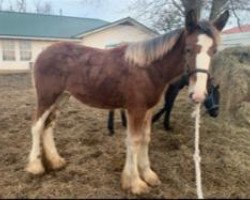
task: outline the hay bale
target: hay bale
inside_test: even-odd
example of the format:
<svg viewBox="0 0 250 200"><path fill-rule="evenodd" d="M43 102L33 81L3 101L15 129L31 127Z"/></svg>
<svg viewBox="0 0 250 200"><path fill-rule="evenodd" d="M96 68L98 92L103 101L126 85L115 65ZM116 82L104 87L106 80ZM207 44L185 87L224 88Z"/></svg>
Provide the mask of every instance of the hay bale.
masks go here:
<svg viewBox="0 0 250 200"><path fill-rule="evenodd" d="M242 120L250 126L250 63L250 47L237 47L233 48L226 49L218 54L213 61L212 73L217 81L220 85L221 97L221 114L223 118L234 119L234 121L238 122Z"/></svg>

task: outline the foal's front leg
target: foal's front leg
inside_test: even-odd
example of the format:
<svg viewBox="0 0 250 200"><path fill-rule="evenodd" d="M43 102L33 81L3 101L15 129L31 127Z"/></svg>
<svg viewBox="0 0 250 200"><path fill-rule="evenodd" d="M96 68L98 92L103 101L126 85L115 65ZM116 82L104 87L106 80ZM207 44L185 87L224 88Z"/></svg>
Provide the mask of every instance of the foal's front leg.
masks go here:
<svg viewBox="0 0 250 200"><path fill-rule="evenodd" d="M149 191L149 188L147 184L141 179L138 168L138 159L143 137L142 130L144 118L145 116L145 112L141 113L139 112L128 112L128 121L127 132L126 147L127 145L126 161L122 176L122 188L125 190L130 190L134 194L139 194L144 193Z"/></svg>
<svg viewBox="0 0 250 200"><path fill-rule="evenodd" d="M149 145L150 141L151 127L152 115L151 111L148 111L145 118L143 125L143 136L140 149L139 148L138 161L138 165L140 174L143 180L149 184L151 186L156 186L160 184L161 183L156 173L152 170L150 166L149 155Z"/></svg>

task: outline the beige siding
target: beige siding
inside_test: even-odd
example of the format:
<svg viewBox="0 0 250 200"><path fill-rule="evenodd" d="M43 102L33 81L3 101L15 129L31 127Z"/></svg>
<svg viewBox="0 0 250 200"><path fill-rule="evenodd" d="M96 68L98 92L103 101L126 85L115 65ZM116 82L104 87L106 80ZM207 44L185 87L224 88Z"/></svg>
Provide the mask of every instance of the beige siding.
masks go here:
<svg viewBox="0 0 250 200"><path fill-rule="evenodd" d="M107 45L113 45L118 44L124 42L132 42L149 39L150 38L157 35L147 32L146 32L134 26L124 25L119 25L108 29L85 36L82 43L84 45L100 48L106 48Z"/></svg>
<svg viewBox="0 0 250 200"><path fill-rule="evenodd" d="M102 30L102 31L89 34L83 37L81 44L93 47L102 48L106 48L107 45L113 45L118 44L124 42L131 42L143 40L148 39L156 35L147 31L146 31L134 26L124 25L119 25L114 27ZM0 39L0 71L6 71L30 70L30 63L35 61L40 52L47 47L56 42L50 41L46 41L32 40L32 61L21 61L20 59L19 40L15 40L16 56L16 61L3 61L2 56L2 39Z"/></svg>
<svg viewBox="0 0 250 200"><path fill-rule="evenodd" d="M34 62L37 57L43 49L52 44L54 42L36 41L33 40L31 45L32 51L32 60L30 61L21 61L20 56L19 40L14 40L15 42L15 61L3 61L2 46L2 40L0 40L0 62L0 70L29 70L30 62Z"/></svg>

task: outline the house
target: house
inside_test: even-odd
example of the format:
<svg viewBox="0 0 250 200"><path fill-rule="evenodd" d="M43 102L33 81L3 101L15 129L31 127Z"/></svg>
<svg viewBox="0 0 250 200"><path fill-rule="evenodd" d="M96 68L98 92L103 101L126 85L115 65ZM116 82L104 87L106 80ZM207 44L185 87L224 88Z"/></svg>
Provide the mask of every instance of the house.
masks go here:
<svg viewBox="0 0 250 200"><path fill-rule="evenodd" d="M21 13L5 11L0 11L0 71L22 71L29 70L31 65L33 64L40 52L50 45L56 42L67 41L89 46L100 48L109 48L125 42L133 42L148 39L157 36L158 34L130 17L119 20L111 23L98 19L83 18L62 16L37 14L29 13Z"/></svg>
<svg viewBox="0 0 250 200"><path fill-rule="evenodd" d="M228 47L241 46L250 46L250 24L246 25L243 25L239 28L238 26L236 27L231 28L224 31L223 32L222 39L222 43L221 48L223 49Z"/></svg>

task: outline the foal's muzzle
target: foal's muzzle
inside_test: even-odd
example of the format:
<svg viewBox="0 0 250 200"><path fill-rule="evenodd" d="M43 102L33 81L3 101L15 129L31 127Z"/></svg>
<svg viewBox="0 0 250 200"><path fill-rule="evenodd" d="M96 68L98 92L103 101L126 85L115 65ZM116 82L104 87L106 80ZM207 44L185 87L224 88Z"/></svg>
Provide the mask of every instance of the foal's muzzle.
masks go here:
<svg viewBox="0 0 250 200"><path fill-rule="evenodd" d="M195 103L200 103L204 102L205 99L207 95L206 93L200 93L196 91L195 93L195 91L191 91L189 95L190 99ZM204 73L208 75L208 79L210 76L210 72L209 74L208 70L200 69L198 68L192 71L188 72L188 76L189 78L193 75L199 73Z"/></svg>

